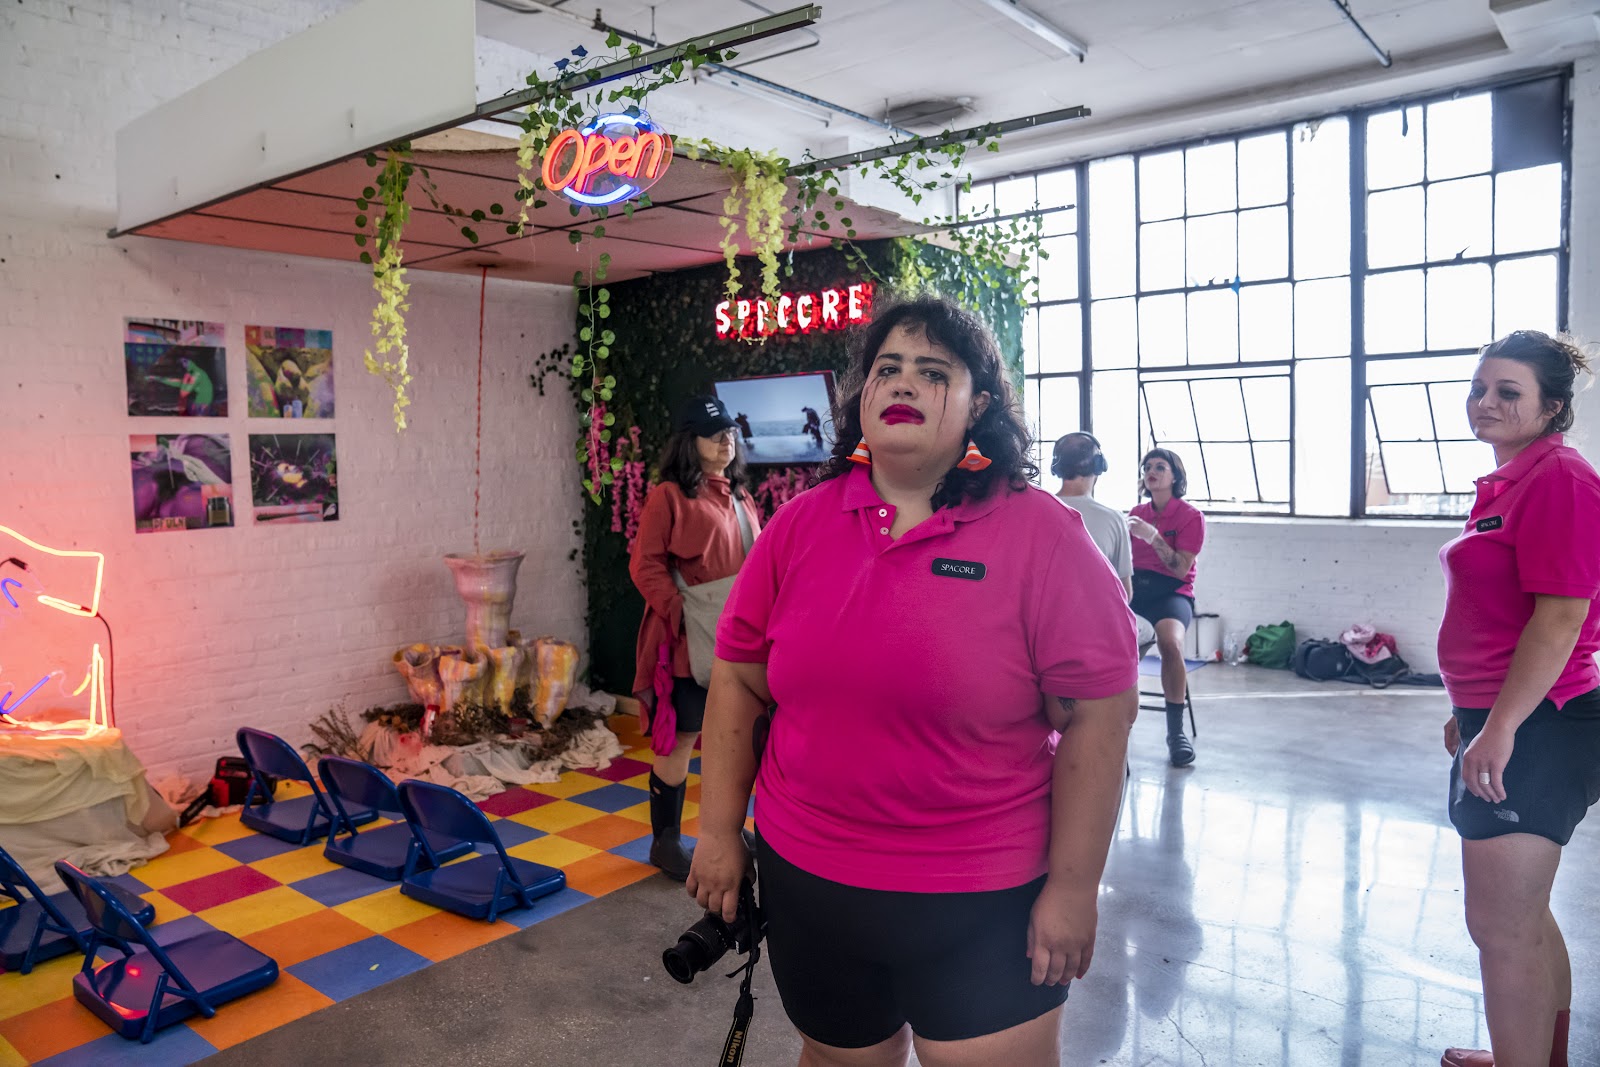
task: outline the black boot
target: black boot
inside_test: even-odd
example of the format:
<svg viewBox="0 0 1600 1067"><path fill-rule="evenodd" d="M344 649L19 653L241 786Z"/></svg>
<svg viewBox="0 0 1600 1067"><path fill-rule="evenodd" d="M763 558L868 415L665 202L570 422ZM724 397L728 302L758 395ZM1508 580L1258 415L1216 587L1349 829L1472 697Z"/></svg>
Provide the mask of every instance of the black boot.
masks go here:
<svg viewBox="0 0 1600 1067"><path fill-rule="evenodd" d="M686 782L673 786L666 785L653 771L649 779L649 785L653 839L649 855L650 862L676 881L687 881L693 852L683 844L681 837L681 818L686 792Z"/></svg>
<svg viewBox="0 0 1600 1067"><path fill-rule="evenodd" d="M1167 734L1167 742L1169 750L1169 760L1172 766L1179 767L1187 766L1195 762L1195 751L1190 741L1183 732L1183 719L1185 707L1182 703L1166 702Z"/></svg>

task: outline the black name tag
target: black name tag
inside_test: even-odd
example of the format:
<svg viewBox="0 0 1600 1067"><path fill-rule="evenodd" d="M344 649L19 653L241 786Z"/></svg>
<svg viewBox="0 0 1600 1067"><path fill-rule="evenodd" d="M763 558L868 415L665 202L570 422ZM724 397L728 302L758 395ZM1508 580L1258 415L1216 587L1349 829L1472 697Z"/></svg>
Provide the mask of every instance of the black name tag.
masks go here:
<svg viewBox="0 0 1600 1067"><path fill-rule="evenodd" d="M938 558L932 562L932 573L939 576L958 578L976 581L982 580L986 575L986 565L980 562Z"/></svg>
<svg viewBox="0 0 1600 1067"><path fill-rule="evenodd" d="M1503 527L1504 523L1503 517L1499 516L1492 516L1476 521L1475 528L1477 532L1487 532L1499 529Z"/></svg>

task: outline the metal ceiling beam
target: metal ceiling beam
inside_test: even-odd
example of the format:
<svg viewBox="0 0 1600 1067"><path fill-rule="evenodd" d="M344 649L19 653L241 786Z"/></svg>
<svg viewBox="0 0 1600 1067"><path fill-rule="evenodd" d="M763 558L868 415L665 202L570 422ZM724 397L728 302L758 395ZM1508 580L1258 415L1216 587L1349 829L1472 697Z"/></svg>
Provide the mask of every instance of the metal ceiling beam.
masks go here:
<svg viewBox="0 0 1600 1067"><path fill-rule="evenodd" d="M809 174L824 170L845 168L876 160L941 146L984 139L1073 119L1087 117L1092 113L1088 107L1078 106L926 137L921 137L822 160L805 161L790 167L788 173L792 175Z"/></svg>
<svg viewBox="0 0 1600 1067"><path fill-rule="evenodd" d="M1348 0L1330 0L1348 22L1352 25L1375 54L1382 66L1386 68L1391 67L1393 61L1391 55L1382 49L1351 12Z"/></svg>
<svg viewBox="0 0 1600 1067"><path fill-rule="evenodd" d="M738 24L719 31L644 52L638 56L620 60L540 86L508 94L494 101L479 104L474 118L483 119L528 106L556 95L567 95L646 71L659 64L668 64L684 58L691 49L702 53L749 42L815 23L821 16L821 6L809 4L776 14Z"/></svg>
<svg viewBox="0 0 1600 1067"><path fill-rule="evenodd" d="M1073 36L1034 13L1022 7L1013 0L978 0L983 4L1008 18L1039 38L1066 53L1077 57L1081 63L1086 59L1088 43Z"/></svg>

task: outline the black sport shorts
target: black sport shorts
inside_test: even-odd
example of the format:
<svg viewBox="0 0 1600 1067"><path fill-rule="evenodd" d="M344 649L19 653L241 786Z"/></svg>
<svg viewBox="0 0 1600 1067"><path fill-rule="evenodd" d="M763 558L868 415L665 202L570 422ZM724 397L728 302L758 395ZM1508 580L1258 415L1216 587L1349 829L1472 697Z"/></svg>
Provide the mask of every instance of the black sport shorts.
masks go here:
<svg viewBox="0 0 1600 1067"><path fill-rule="evenodd" d="M699 685L692 678L677 677L673 678L672 706L676 716L675 733L696 733L702 730L708 694L707 689Z"/></svg>
<svg viewBox="0 0 1600 1067"><path fill-rule="evenodd" d="M1152 625L1165 619L1175 619L1181 622L1187 631L1193 624L1194 602L1192 598L1176 593L1148 595L1142 595L1137 589L1130 604L1132 611L1150 621Z"/></svg>
<svg viewBox="0 0 1600 1067"><path fill-rule="evenodd" d="M1489 709L1454 709L1462 740L1450 772L1449 817L1463 838L1475 841L1511 833L1537 834L1565 847L1588 808L1600 798L1600 688L1572 698L1559 710L1549 698L1545 699L1516 731L1512 755L1502 777L1507 799L1497 807L1469 792L1460 778L1461 755L1486 724Z"/></svg>
<svg viewBox="0 0 1600 1067"><path fill-rule="evenodd" d="M786 1011L796 1028L815 1041L838 1048L864 1048L888 1040L908 1022L917 1036L936 1041L958 1040L996 1033L1036 1018L1065 1003L1068 986L1032 986L1027 934L1031 910L1045 879L994 892L926 893L880 891L847 886L811 875L784 860L764 841L757 842L760 900L768 921L768 944L774 978Z"/></svg>

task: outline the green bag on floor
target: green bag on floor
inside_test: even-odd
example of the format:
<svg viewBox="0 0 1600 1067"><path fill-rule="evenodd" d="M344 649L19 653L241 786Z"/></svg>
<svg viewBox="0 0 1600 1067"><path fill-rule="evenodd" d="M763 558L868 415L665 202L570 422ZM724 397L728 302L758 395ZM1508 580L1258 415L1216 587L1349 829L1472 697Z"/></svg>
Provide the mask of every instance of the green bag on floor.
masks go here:
<svg viewBox="0 0 1600 1067"><path fill-rule="evenodd" d="M1250 663L1268 668L1287 669L1292 665L1296 647L1295 628L1291 622L1285 621L1279 624L1266 624L1259 626L1248 638L1246 644L1246 658Z"/></svg>

